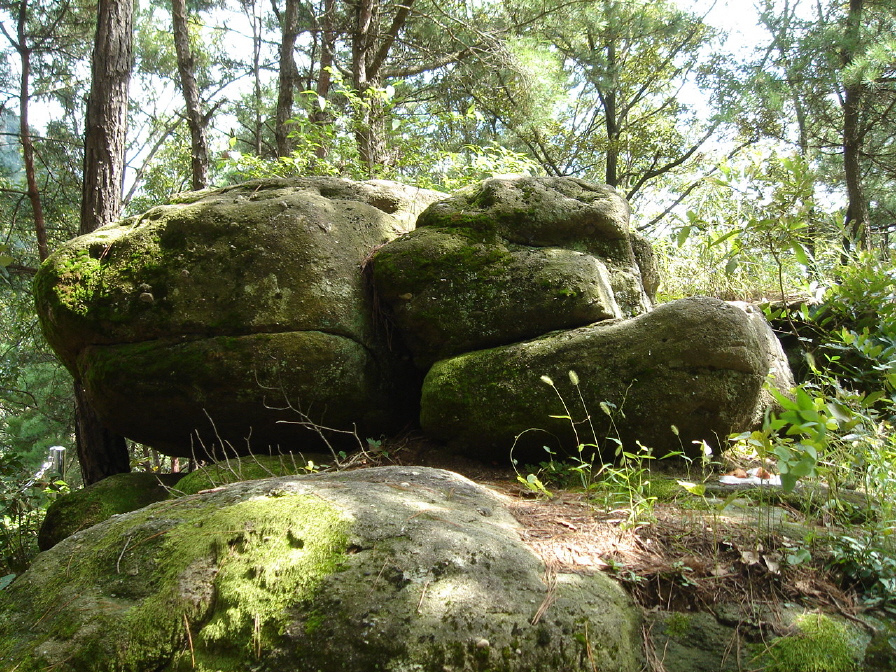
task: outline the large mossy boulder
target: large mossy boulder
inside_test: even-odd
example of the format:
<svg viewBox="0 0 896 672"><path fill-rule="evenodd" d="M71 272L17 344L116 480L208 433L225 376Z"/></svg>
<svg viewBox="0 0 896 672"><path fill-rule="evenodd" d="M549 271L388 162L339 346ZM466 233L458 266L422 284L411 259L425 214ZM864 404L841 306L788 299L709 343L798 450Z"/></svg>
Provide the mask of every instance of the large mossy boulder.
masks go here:
<svg viewBox="0 0 896 672"><path fill-rule="evenodd" d="M334 178L266 179L219 190L198 192L65 244L41 267L34 287L44 335L72 373L83 382L92 404L107 427L172 455L187 456L209 452L259 452L302 443L298 425L281 422L304 420L339 429L379 432L403 422L415 406L415 390L374 326L370 299L359 268L374 248L411 229L417 214L442 194L382 181L359 183Z"/></svg>
<svg viewBox="0 0 896 672"><path fill-rule="evenodd" d="M523 541L500 496L451 472L424 468L387 467L342 473L270 479L230 485L221 490L160 503L112 519L72 536L38 557L32 567L0 595L0 667L25 672L49 669L93 671L318 672L371 672L375 670L549 672L635 672L641 669L641 614L621 588L604 575L552 573Z"/></svg>
<svg viewBox="0 0 896 672"><path fill-rule="evenodd" d="M38 547L44 552L63 539L82 529L86 529L115 515L130 512L168 498L172 488L181 480L184 474L158 474L142 472L112 475L95 484L58 497L49 505L38 535Z"/></svg>
<svg viewBox="0 0 896 672"><path fill-rule="evenodd" d="M715 299L697 297L664 304L634 319L607 321L507 346L473 352L436 362L424 379L420 422L425 432L448 442L457 451L485 459L507 461L512 446L517 459L537 459L545 456L542 447L574 456L579 442L616 447L619 440L627 449L637 451L638 440L660 457L672 451L699 452L693 441L721 445L729 434L755 427L772 400L763 387L768 380L785 392L793 383L783 352L761 315ZM569 371L575 372L579 385L571 383ZM541 379L547 375L555 389Z"/></svg>
<svg viewBox="0 0 896 672"><path fill-rule="evenodd" d="M572 178L493 178L431 205L418 219L416 230L378 250L373 261L373 275L378 297L384 302L418 365L426 370L434 361L462 353L520 341L555 330L578 327L606 319L632 317L650 309L657 282L650 244L629 232L629 205L613 188Z"/></svg>

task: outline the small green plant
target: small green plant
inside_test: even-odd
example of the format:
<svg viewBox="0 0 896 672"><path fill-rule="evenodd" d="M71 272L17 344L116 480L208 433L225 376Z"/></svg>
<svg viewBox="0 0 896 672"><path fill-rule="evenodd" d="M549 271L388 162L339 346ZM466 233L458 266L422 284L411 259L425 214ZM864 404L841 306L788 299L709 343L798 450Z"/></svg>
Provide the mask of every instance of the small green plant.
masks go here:
<svg viewBox="0 0 896 672"><path fill-rule="evenodd" d="M863 601L866 605L884 609L896 615L896 541L894 537L895 527L888 527L875 530L860 537L845 535L833 538L831 548L831 564L842 572L845 580L854 587L860 589Z"/></svg>
<svg viewBox="0 0 896 672"><path fill-rule="evenodd" d="M650 448L636 441L638 449L634 452L624 449L621 445L617 451L618 466L607 464L603 465L603 479L597 483L595 488L597 497L602 498L606 509L611 512L625 514L626 518L621 522L624 528L638 527L652 519L653 508L657 500L655 495L650 494L650 461L655 459Z"/></svg>
<svg viewBox="0 0 896 672"><path fill-rule="evenodd" d="M680 612L672 612L667 615L664 621L665 632L671 637L678 638L685 636L691 629L691 620L690 615Z"/></svg>
<svg viewBox="0 0 896 672"><path fill-rule="evenodd" d="M655 459L650 448L639 443L634 451L626 449L618 437L615 420L620 415L624 416L622 408L606 400L599 404L601 412L608 416L611 430L601 443L580 387L580 379L575 371L569 370L568 378L576 393L583 418L576 421L566 399L549 376L541 375L541 381L553 389L565 413L549 417L570 422L576 445L576 453L562 461L557 459L554 452L544 447L550 458L525 476L518 470L516 461L511 457L519 482L536 494L548 497L553 496L541 477L566 486L571 479L594 499L602 501L607 511L626 514L623 523L625 527L635 527L650 519L657 498L650 494L650 461ZM602 444L616 444L615 456L616 464L600 460ZM583 426L588 433L588 440L583 440L579 430Z"/></svg>

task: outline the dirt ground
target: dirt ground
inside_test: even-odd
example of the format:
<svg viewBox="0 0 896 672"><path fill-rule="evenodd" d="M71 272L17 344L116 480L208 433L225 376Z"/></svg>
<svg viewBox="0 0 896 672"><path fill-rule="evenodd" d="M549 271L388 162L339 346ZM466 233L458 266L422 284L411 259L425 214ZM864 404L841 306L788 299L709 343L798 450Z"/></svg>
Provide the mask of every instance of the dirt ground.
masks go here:
<svg viewBox="0 0 896 672"><path fill-rule="evenodd" d="M644 608L673 611L712 610L713 604L741 604L746 615L759 605L774 612L776 605L787 603L836 613L865 627L858 617L864 609L857 593L827 566L826 537L836 532L822 516L809 517L796 507L778 500L770 492L769 503L758 505L722 489L697 498L674 484L675 474L655 474L651 478L673 486L666 491L638 521L632 521L625 507L614 507L580 490L550 488L552 496L539 495L520 482L511 466L485 464L451 454L431 444L409 439L383 463L428 466L452 470L508 496L512 501L510 509L523 528L523 537L544 559L548 572L605 572L619 579ZM710 475L707 485L712 488L719 475Z"/></svg>

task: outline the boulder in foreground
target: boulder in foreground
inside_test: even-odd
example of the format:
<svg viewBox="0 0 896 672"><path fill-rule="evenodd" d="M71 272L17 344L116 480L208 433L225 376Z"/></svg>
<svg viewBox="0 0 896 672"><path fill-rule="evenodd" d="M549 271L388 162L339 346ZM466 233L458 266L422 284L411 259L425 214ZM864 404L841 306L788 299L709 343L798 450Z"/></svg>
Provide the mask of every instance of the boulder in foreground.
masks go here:
<svg viewBox="0 0 896 672"><path fill-rule="evenodd" d="M451 472L421 467L384 467L341 473L267 479L229 485L220 490L163 502L114 518L64 540L45 553L0 596L0 668L28 672L53 668L88 672L113 670L146 671L372 672L376 670L550 672L636 672L641 669L641 614L618 584L603 575L553 574L520 538L519 528L499 495Z"/></svg>

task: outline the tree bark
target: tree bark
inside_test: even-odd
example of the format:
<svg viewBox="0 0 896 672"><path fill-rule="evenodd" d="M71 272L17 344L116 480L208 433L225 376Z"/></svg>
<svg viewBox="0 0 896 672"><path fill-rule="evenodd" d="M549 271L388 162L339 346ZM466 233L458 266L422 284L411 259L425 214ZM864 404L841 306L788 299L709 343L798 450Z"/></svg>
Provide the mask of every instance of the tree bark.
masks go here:
<svg viewBox="0 0 896 672"><path fill-rule="evenodd" d="M861 113L865 95L865 84L860 80L846 83L843 101L843 163L847 194L846 225L849 239L844 241L845 252L868 248L868 230L870 217L862 183L861 164L862 144ZM860 46L862 19L864 0L850 0L846 28L846 45L843 51L844 68L851 64Z"/></svg>
<svg viewBox="0 0 896 672"><path fill-rule="evenodd" d="M132 0L99 0L97 26L92 62L92 81L87 107L80 233L85 234L116 220L120 213L124 166L127 119L128 90L132 66ZM77 450L85 486L94 483L110 475L130 471L128 449L124 438L102 427L80 381L75 380Z"/></svg>
<svg viewBox="0 0 896 672"><path fill-rule="evenodd" d="M369 90L381 85L383 66L397 37L405 25L414 0L406 0L398 6L389 28L382 36L378 35L379 17L382 11L382 0L357 0L355 7L355 25L352 35L352 64L353 86L362 102L360 109L355 111L355 135L362 163L370 177L376 176L377 170L388 164L386 137L386 116L385 105L380 97L367 95Z"/></svg>
<svg viewBox="0 0 896 672"><path fill-rule="evenodd" d="M288 121L293 117L293 103L295 92L299 77L294 55L295 45L298 35L298 20L299 0L285 0L285 7L282 18L281 32L282 36L281 40L279 62L280 67L278 87L278 97L276 113L275 134L276 149L278 157L290 156L295 143L289 138Z"/></svg>
<svg viewBox="0 0 896 672"><path fill-rule="evenodd" d="M27 195L32 208L39 260L43 262L48 256L48 241L40 191L36 177L34 161L34 151L29 122L31 63L32 48L29 44L29 37L27 32L28 0L20 0L17 21L17 33L15 39L3 30L7 38L19 54L21 66L19 102L20 128L20 142L22 149L22 157L26 175Z"/></svg>
<svg viewBox="0 0 896 672"><path fill-rule="evenodd" d="M85 485L95 483L109 476L130 471L130 459L125 438L109 430L102 425L90 404L87 394L80 382L76 381L74 385L75 393L75 425L77 449L82 477Z"/></svg>
<svg viewBox="0 0 896 672"><path fill-rule="evenodd" d="M252 68L254 101L254 127L252 131L252 149L254 154L259 157L263 156L264 142L264 124L262 115L263 111L261 65L262 38L263 28L256 4L256 0L240 0L242 6L247 18L251 24L253 49Z"/></svg>
<svg viewBox="0 0 896 672"><path fill-rule="evenodd" d="M185 0L171 0L174 41L181 87L185 100L187 120L191 136L191 157L192 189L196 190L205 189L209 183L209 161L206 131L208 120L202 113L200 97L195 75L195 59L190 44Z"/></svg>
<svg viewBox="0 0 896 672"><path fill-rule="evenodd" d="M113 222L120 216L127 120L128 90L132 66L132 3L127 0L99 0L98 21L92 63L92 80L87 109L80 233L85 234Z"/></svg>
<svg viewBox="0 0 896 672"><path fill-rule="evenodd" d="M334 26L335 0L324 0L322 17L320 23L321 45L320 71L318 76L316 92L319 100L328 100L332 80L330 69L334 64L335 40L336 40ZM314 123L323 126L332 121L328 110L317 107L309 119ZM315 151L316 159L326 159L330 149L322 143Z"/></svg>
<svg viewBox="0 0 896 672"><path fill-rule="evenodd" d="M605 129L607 137L605 176L606 185L617 187L619 183L618 174L619 142L620 134L617 116L617 108L616 101L617 93L615 82L616 56L614 38L611 36L606 49L608 70L610 83L608 89L600 95L603 104L605 115Z"/></svg>

